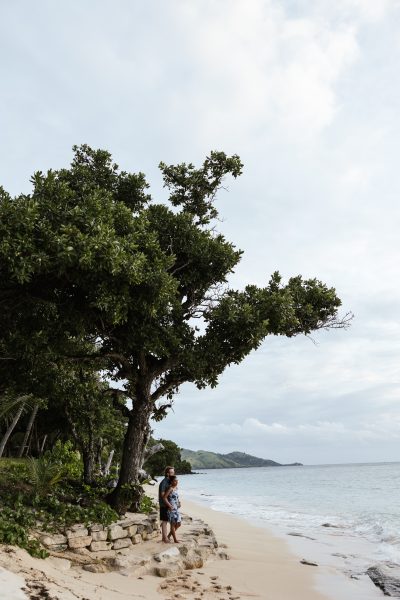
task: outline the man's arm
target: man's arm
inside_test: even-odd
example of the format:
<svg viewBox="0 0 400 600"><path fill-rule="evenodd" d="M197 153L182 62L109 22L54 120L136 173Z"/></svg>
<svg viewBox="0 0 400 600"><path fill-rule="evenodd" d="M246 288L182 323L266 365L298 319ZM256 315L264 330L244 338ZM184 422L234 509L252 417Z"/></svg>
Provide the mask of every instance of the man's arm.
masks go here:
<svg viewBox="0 0 400 600"><path fill-rule="evenodd" d="M172 506L168 499L168 497L172 491L173 489L171 485L162 495L162 497L165 503L170 510L172 509Z"/></svg>

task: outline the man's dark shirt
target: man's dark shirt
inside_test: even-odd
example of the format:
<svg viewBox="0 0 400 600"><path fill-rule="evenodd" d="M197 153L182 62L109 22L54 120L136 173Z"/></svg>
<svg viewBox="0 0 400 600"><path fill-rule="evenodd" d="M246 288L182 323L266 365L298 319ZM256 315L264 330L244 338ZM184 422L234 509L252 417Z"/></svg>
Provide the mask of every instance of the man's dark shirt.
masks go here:
<svg viewBox="0 0 400 600"><path fill-rule="evenodd" d="M165 507L167 506L164 500L163 495L170 486L170 481L168 477L164 477L164 479L160 482L159 487L159 503L160 507Z"/></svg>

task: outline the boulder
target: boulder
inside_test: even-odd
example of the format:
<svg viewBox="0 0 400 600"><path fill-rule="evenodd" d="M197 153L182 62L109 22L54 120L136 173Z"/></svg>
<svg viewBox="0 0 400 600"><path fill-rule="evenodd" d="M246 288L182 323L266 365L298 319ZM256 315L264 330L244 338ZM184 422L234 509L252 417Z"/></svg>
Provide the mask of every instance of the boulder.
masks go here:
<svg viewBox="0 0 400 600"><path fill-rule="evenodd" d="M132 536L131 540L133 544L138 544L142 542L142 536L139 534L135 534L137 535Z"/></svg>
<svg viewBox="0 0 400 600"><path fill-rule="evenodd" d="M177 546L173 546L161 552L154 555L154 559L158 562L163 562L168 561L175 558L176 559L180 556L180 552L178 547Z"/></svg>
<svg viewBox="0 0 400 600"><path fill-rule="evenodd" d="M111 545L112 544L105 542L107 541L92 541L92 542L89 547L91 552L106 551L110 549Z"/></svg>
<svg viewBox="0 0 400 600"><path fill-rule="evenodd" d="M154 571L157 576L162 577L170 577L174 576L179 575L183 572L184 566L182 562L179 561L175 562L165 563L155 567Z"/></svg>
<svg viewBox="0 0 400 600"><path fill-rule="evenodd" d="M92 531L92 534L91 532L93 542L107 541L108 534L107 531Z"/></svg>
<svg viewBox="0 0 400 600"><path fill-rule="evenodd" d="M85 564L82 568L87 571L95 573L104 573L108 571L108 570L104 563L98 562L100 563Z"/></svg>
<svg viewBox="0 0 400 600"><path fill-rule="evenodd" d="M120 538L114 541L113 545L113 549L116 550L124 548L126 548L132 545L132 542L130 538L126 537L127 538Z"/></svg>
<svg viewBox="0 0 400 600"><path fill-rule="evenodd" d="M51 535L47 534L43 534L41 535L40 536L40 541L45 547L54 549L53 546L65 545L67 542L67 537L62 534L57 534Z"/></svg>
<svg viewBox="0 0 400 600"><path fill-rule="evenodd" d="M108 528L108 538L111 542L112 541L119 539L125 538L129 535L128 534L127 530L122 528L120 525L110 525Z"/></svg>
<svg viewBox="0 0 400 600"><path fill-rule="evenodd" d="M197 569L202 568L204 563L203 559L200 554L199 554L192 550L184 556L183 560L183 564L186 570L187 569Z"/></svg>
<svg viewBox="0 0 400 600"><path fill-rule="evenodd" d="M381 589L384 595L396 597L400 597L400 568L397 566L381 565L379 566L373 566L367 569L367 574L378 588Z"/></svg>
<svg viewBox="0 0 400 600"><path fill-rule="evenodd" d="M104 526L100 524L92 524L90 528L90 533L102 531L104 530Z"/></svg>
<svg viewBox="0 0 400 600"><path fill-rule="evenodd" d="M137 531L137 526L136 524L132 524L126 528L128 533L128 536L131 537L135 535L136 535Z"/></svg>
<svg viewBox="0 0 400 600"><path fill-rule="evenodd" d="M80 528L75 527L75 528L68 529L66 533L68 540L73 539L80 537L87 537L88 535L88 529L84 527L78 527Z"/></svg>
<svg viewBox="0 0 400 600"><path fill-rule="evenodd" d="M82 548L90 545L92 541L92 537L90 536L78 536L80 537L69 538L68 541L68 545L70 549Z"/></svg>

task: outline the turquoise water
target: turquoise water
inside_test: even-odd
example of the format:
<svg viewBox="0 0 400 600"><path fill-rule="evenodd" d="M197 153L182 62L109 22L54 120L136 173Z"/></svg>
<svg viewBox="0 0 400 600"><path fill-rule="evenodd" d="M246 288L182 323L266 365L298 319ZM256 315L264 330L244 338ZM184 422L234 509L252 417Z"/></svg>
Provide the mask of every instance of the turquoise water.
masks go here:
<svg viewBox="0 0 400 600"><path fill-rule="evenodd" d="M240 516L259 523L277 527L284 533L295 531L314 536L328 529L322 526L327 523L336 527L329 531L362 539L373 544L375 558L400 564L400 463L377 463L367 464L329 465L294 467L205 470L201 474L182 476L180 480L181 495L206 504L213 509Z"/></svg>

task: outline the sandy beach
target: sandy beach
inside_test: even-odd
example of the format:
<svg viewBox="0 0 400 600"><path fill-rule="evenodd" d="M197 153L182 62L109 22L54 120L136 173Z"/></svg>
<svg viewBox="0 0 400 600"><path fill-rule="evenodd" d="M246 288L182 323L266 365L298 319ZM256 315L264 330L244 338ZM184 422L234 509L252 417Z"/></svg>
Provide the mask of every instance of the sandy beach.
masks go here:
<svg viewBox="0 0 400 600"><path fill-rule="evenodd" d="M250 525L245 521L207 508L191 502L184 502L184 512L207 522L214 531L218 541L229 555L230 560L210 559L201 569L184 572L182 576L164 579L151 575L138 576L115 572L109 573L89 573L76 566L68 567L62 558L54 557L44 560L34 559L21 549L2 547L0 554L1 580L0 598L7 600L21 600L25 598L38 598L70 600L117 600L130 599L165 600L180 599L193 600L243 600L247 598L266 600L325 600L331 598L344 599L343 595L326 595L316 588L316 569L300 564L298 556L291 552L286 542L271 534L267 530ZM141 552L156 551L166 546L155 540L142 545ZM25 594L20 590L25 586Z"/></svg>

